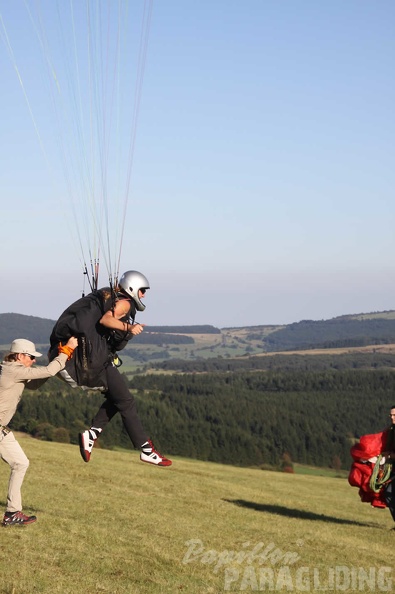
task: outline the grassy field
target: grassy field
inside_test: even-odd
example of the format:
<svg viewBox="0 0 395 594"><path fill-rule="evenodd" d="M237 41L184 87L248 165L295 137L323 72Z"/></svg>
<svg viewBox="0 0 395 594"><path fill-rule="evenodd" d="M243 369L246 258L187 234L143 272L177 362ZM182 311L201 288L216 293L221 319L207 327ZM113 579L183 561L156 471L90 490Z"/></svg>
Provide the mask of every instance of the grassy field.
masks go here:
<svg viewBox="0 0 395 594"><path fill-rule="evenodd" d="M344 478L279 473L220 465L176 458L171 468L158 468L140 462L137 452L94 450L91 462L87 465L81 460L77 446L43 442L21 435L20 442L31 462L24 484L24 512L38 515L38 523L25 527L1 528L0 594L101 594L174 594L187 592L191 594L216 594L229 591L313 592L327 590L346 592L392 591L395 535L389 510L378 510L360 502L356 488L350 487ZM7 464L0 464L1 503L4 508L9 469Z"/></svg>

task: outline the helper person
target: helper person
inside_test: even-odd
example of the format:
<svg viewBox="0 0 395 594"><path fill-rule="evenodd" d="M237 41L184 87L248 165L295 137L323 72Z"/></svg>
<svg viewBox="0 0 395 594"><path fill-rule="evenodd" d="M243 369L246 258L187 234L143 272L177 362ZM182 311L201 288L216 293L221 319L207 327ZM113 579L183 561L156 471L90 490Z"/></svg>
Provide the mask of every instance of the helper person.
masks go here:
<svg viewBox="0 0 395 594"><path fill-rule="evenodd" d="M43 354L37 352L34 343L26 339L17 339L12 342L9 353L5 357L0 366L0 456L11 468L7 497L6 510L2 523L4 526L27 525L36 521L36 516L27 516L22 511L22 504L21 489L25 474L29 465L29 460L8 425L15 413L25 387L33 390L37 389L46 381L64 368L67 360L72 357L73 352L77 345L77 339L71 336L64 346L59 347L56 357L45 367L32 368L33 362Z"/></svg>

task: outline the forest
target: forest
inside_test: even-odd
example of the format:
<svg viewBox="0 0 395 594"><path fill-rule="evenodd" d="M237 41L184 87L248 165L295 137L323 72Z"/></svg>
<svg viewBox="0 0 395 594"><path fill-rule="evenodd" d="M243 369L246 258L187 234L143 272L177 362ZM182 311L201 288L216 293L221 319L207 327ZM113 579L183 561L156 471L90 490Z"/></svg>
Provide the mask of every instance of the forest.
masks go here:
<svg viewBox="0 0 395 594"><path fill-rule="evenodd" d="M278 468L285 455L294 462L316 466L349 468L350 463L349 448L361 435L382 430L388 423L388 414L395 392L395 376L391 370L331 370L322 371L285 371L253 372L249 371L160 375L137 375L128 381L136 397L140 417L148 433L163 453L241 466L255 466L265 468ZM17 412L12 421L12 429L27 432L39 439L77 443L78 432L87 427L104 398L101 394L70 389L55 378L48 381L39 392L25 391ZM130 448L131 444L122 427L121 420L117 415L106 428L99 440L101 447L112 448L117 447Z"/></svg>
<svg viewBox="0 0 395 594"><path fill-rule="evenodd" d="M388 410L395 402L395 353L374 343L387 343L395 332L393 312L383 313L381 318L361 319L345 317L320 322L306 321L282 327L262 326L219 330L213 326L153 327L120 352L126 362L120 369L136 399L141 420L157 447L167 455L176 455L242 466L278 468L285 457L296 463L347 469L351 462L349 451L352 443L362 435L379 431L388 424ZM14 430L24 431L39 439L77 444L79 432L87 427L104 398L101 394L70 389L57 378L49 380L38 392L25 391L11 425ZM17 336L27 336L45 349L52 324L50 320L12 314L0 314L0 344L5 345ZM295 350L308 345L352 342L371 343L370 349L337 353L329 351L311 354L279 352L275 349ZM121 419L117 415L106 428L98 442L100 448L131 448L130 440L123 430ZM35 364L46 364L44 357Z"/></svg>

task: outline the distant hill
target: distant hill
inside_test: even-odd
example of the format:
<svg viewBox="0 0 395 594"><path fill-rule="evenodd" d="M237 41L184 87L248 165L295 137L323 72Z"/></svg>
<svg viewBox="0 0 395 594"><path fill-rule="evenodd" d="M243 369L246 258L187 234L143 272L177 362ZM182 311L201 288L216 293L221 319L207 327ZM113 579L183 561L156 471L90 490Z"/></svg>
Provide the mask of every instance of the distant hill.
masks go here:
<svg viewBox="0 0 395 594"><path fill-rule="evenodd" d="M13 340L17 338L26 338L38 344L49 344L49 338L55 321L38 317L12 313L0 314L0 345L10 345Z"/></svg>
<svg viewBox="0 0 395 594"><path fill-rule="evenodd" d="M149 326L141 336L135 338L125 351L124 355L141 363L153 359L162 360L176 357L180 359L201 359L217 357L236 357L271 352L281 352L294 350L360 347L371 345L395 344L395 311L365 313L341 316L328 320L306 320L285 325L267 325L220 329L210 325L172 326ZM32 316L13 313L0 314L0 344L4 349L16 338L28 338L43 348L49 344L49 337L55 321Z"/></svg>
<svg viewBox="0 0 395 594"><path fill-rule="evenodd" d="M203 325L181 326L152 326L150 325L147 330L148 332L153 333L183 334L221 334L221 330L211 325Z"/></svg>
<svg viewBox="0 0 395 594"><path fill-rule="evenodd" d="M4 313L0 315L0 344L5 346L9 344L16 338L26 338L38 344L49 344L49 338L56 320L43 319L43 318L13 313ZM145 344L163 344L163 342L174 344L185 342L193 343L193 339L170 335L187 335L206 334L221 335L221 330L211 325L193 325L189 326L151 326L138 341ZM161 338L156 337L157 334L162 334Z"/></svg>
<svg viewBox="0 0 395 594"><path fill-rule="evenodd" d="M386 344L395 343L395 319L388 317L379 317L367 318L346 316L327 320L316 321L306 320L288 325L281 329L275 331L263 339L267 351L281 351L293 349L326 348L332 348L362 346L370 344Z"/></svg>

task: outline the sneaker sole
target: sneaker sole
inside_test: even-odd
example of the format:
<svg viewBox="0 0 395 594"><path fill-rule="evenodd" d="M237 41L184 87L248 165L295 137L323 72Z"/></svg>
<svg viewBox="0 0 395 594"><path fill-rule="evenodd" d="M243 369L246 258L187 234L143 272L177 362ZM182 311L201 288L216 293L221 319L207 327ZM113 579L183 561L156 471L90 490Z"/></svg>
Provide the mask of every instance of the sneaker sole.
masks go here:
<svg viewBox="0 0 395 594"><path fill-rule="evenodd" d="M36 519L32 520L23 522L7 523L2 522L1 526L5 528L10 527L17 527L15 526L21 527L29 525L36 522Z"/></svg>
<svg viewBox="0 0 395 594"><path fill-rule="evenodd" d="M148 460L145 460L140 458L140 461L146 463L147 463L154 466L163 467L167 467L172 465L172 462L170 461L167 463L158 463L152 462Z"/></svg>
<svg viewBox="0 0 395 594"><path fill-rule="evenodd" d="M90 453L85 450L83 440L82 434L79 434L78 439L79 437L79 443L80 453L83 460L87 463L90 461Z"/></svg>

